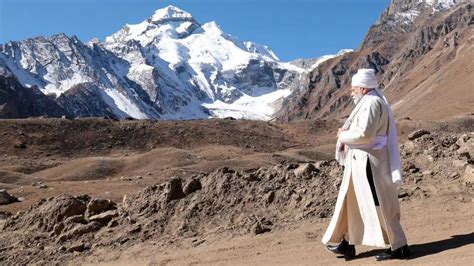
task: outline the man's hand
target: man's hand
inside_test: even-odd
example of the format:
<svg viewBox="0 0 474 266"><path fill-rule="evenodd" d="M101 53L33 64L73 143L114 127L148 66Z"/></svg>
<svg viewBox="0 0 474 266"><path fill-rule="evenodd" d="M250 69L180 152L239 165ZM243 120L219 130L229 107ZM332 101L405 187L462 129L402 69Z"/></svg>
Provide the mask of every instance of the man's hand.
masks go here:
<svg viewBox="0 0 474 266"><path fill-rule="evenodd" d="M345 129L339 128L338 131L337 136L339 139L340 134L345 131L347 131L347 129Z"/></svg>

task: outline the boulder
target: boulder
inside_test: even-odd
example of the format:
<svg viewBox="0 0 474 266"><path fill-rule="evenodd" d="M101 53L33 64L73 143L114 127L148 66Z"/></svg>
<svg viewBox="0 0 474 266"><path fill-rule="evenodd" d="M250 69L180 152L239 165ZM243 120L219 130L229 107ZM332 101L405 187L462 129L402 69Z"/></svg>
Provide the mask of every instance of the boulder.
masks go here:
<svg viewBox="0 0 474 266"><path fill-rule="evenodd" d="M456 143L459 147L460 148L456 150L460 158L465 158L469 160L469 159L474 158L474 138L471 137L470 134L463 134L458 140Z"/></svg>
<svg viewBox="0 0 474 266"><path fill-rule="evenodd" d="M90 217L91 216L107 211L116 209L116 205L113 201L106 199L95 198L95 199L90 200L87 206L86 216Z"/></svg>
<svg viewBox="0 0 474 266"><path fill-rule="evenodd" d="M295 176L299 178L306 178L310 179L315 172L316 174L319 170L311 163L306 163L301 165L296 169L294 171Z"/></svg>
<svg viewBox="0 0 474 266"><path fill-rule="evenodd" d="M271 229L267 227L266 227L260 222L256 222L252 227L251 232L256 235L271 231Z"/></svg>
<svg viewBox="0 0 474 266"><path fill-rule="evenodd" d="M465 166L468 165L468 162L464 160L453 160L452 164L453 164L454 167L460 169L464 169Z"/></svg>
<svg viewBox="0 0 474 266"><path fill-rule="evenodd" d="M409 140L414 140L424 135L431 134L428 130L422 129L418 129L420 130L417 130L409 134L408 137Z"/></svg>
<svg viewBox="0 0 474 266"><path fill-rule="evenodd" d="M6 190L2 189L1 191L0 189L0 205L5 205L10 204L15 202L19 202L19 200L15 197L8 193Z"/></svg>
<svg viewBox="0 0 474 266"><path fill-rule="evenodd" d="M119 215L117 211L118 210L111 210L104 212L90 217L87 219L91 222L98 222L105 225L106 224L111 220Z"/></svg>
<svg viewBox="0 0 474 266"><path fill-rule="evenodd" d="M462 176L464 183L467 183L474 184L474 165L471 164L467 166Z"/></svg>
<svg viewBox="0 0 474 266"><path fill-rule="evenodd" d="M178 177L174 177L166 184L165 189L165 197L167 202L185 197L185 195L182 189L182 183L180 178Z"/></svg>
<svg viewBox="0 0 474 266"><path fill-rule="evenodd" d="M202 186L199 180L193 178L186 184L183 190L186 195L188 195L198 190L202 189Z"/></svg>
<svg viewBox="0 0 474 266"><path fill-rule="evenodd" d="M66 232L62 234L58 237L57 242L63 242L67 240L81 236L88 233L96 231L101 228L101 224L97 222L90 222L92 223L84 224L86 225L80 224L78 225L69 231Z"/></svg>

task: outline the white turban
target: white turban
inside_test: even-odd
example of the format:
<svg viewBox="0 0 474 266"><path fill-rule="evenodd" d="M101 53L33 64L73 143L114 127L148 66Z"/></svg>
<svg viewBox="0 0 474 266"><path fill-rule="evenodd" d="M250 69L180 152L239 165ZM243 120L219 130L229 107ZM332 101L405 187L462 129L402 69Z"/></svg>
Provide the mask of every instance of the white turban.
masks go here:
<svg viewBox="0 0 474 266"><path fill-rule="evenodd" d="M376 88L378 87L378 83L377 79L375 75L375 70L373 69L359 69L357 73L352 77L352 80L351 85L356 87L371 88Z"/></svg>

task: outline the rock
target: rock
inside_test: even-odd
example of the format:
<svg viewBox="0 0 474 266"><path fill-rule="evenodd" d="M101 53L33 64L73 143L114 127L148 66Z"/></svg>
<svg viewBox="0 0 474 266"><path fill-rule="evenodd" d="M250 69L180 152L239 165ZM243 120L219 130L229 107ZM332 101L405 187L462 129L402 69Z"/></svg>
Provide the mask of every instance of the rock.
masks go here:
<svg viewBox="0 0 474 266"><path fill-rule="evenodd" d="M26 149L27 147L25 143L23 142L18 142L14 144L14 147L17 148L22 149Z"/></svg>
<svg viewBox="0 0 474 266"><path fill-rule="evenodd" d="M64 223L60 222L62 223L58 223L54 225L53 230L54 234L56 235L60 235L65 226Z"/></svg>
<svg viewBox="0 0 474 266"><path fill-rule="evenodd" d="M449 150L452 151L457 151L460 147L460 146L456 144L452 144L454 145L450 146Z"/></svg>
<svg viewBox="0 0 474 266"><path fill-rule="evenodd" d="M467 166L462 176L462 178L465 183L469 183L474 184L474 166L471 164Z"/></svg>
<svg viewBox="0 0 474 266"><path fill-rule="evenodd" d="M260 179L257 173L248 173L250 174L245 174L244 177L245 180L252 182L256 181L260 181Z"/></svg>
<svg viewBox="0 0 474 266"><path fill-rule="evenodd" d="M81 252L87 249L85 245L81 243L77 244L74 244L68 248L67 249L68 252Z"/></svg>
<svg viewBox="0 0 474 266"><path fill-rule="evenodd" d="M318 213L318 217L321 218L326 218L328 216L326 212L324 211L322 211Z"/></svg>
<svg viewBox="0 0 474 266"><path fill-rule="evenodd" d="M469 134L464 134L460 136L456 142L456 143L458 146L462 146L468 142L471 138L470 134L471 135L473 134L472 132Z"/></svg>
<svg viewBox="0 0 474 266"><path fill-rule="evenodd" d="M255 234L256 235L271 231L271 229L263 226L261 222L256 222L252 227L251 232Z"/></svg>
<svg viewBox="0 0 474 266"><path fill-rule="evenodd" d="M467 134L463 134L458 140L456 143L459 147L457 151L458 154L460 158L464 157L469 160L469 159L474 158L474 138L471 136Z"/></svg>
<svg viewBox="0 0 474 266"><path fill-rule="evenodd" d="M83 224L87 223L87 222L84 217L84 215L80 214L81 215L76 215L66 218L64 221L65 224L72 224L79 223Z"/></svg>
<svg viewBox="0 0 474 266"><path fill-rule="evenodd" d="M296 194L292 194L291 197L295 202L299 202L303 199L302 198L300 195Z"/></svg>
<svg viewBox="0 0 474 266"><path fill-rule="evenodd" d="M448 177L451 179L455 179L459 177L459 174L456 172L451 172Z"/></svg>
<svg viewBox="0 0 474 266"><path fill-rule="evenodd" d="M338 178L343 176L343 173L342 168L338 167L335 167L331 169L329 173L329 176L333 178Z"/></svg>
<svg viewBox="0 0 474 266"><path fill-rule="evenodd" d="M185 195L182 190L182 186L181 179L178 177L174 177L166 184L165 189L165 197L167 202L174 200L180 199L184 197L185 197Z"/></svg>
<svg viewBox="0 0 474 266"><path fill-rule="evenodd" d="M230 169L227 167L223 167L218 170L218 171L223 174L230 174L235 173L235 171L231 169Z"/></svg>
<svg viewBox="0 0 474 266"><path fill-rule="evenodd" d="M137 224L133 225L131 229L129 229L127 233L130 234L134 234L140 232L142 228L140 224Z"/></svg>
<svg viewBox="0 0 474 266"><path fill-rule="evenodd" d="M429 170L425 170L427 171L423 171L422 174L424 176L432 176L434 174L433 171Z"/></svg>
<svg viewBox="0 0 474 266"><path fill-rule="evenodd" d="M452 164L453 164L454 167L460 169L464 169L465 166L468 165L468 162L463 160L453 160Z"/></svg>
<svg viewBox="0 0 474 266"><path fill-rule="evenodd" d="M401 148L401 150L403 150L408 154L410 154L418 150L418 145L412 141L406 141Z"/></svg>
<svg viewBox="0 0 474 266"><path fill-rule="evenodd" d="M409 196L409 193L406 191L401 191L398 196L398 198L404 198Z"/></svg>
<svg viewBox="0 0 474 266"><path fill-rule="evenodd" d="M309 179L312 177L313 173L316 173L320 171L311 163L301 164L296 170L295 168L294 172L295 176L299 178L305 178Z"/></svg>
<svg viewBox="0 0 474 266"><path fill-rule="evenodd" d="M196 240L193 240L192 246L195 247L196 247L204 243L206 240L204 239L199 240L195 239Z"/></svg>
<svg viewBox="0 0 474 266"><path fill-rule="evenodd" d="M70 239L89 233L97 230L101 228L101 224L97 222L91 222L91 223L83 225L81 224L66 232L62 234L58 237L57 242L63 242Z"/></svg>
<svg viewBox="0 0 474 266"><path fill-rule="evenodd" d="M183 190L186 195L188 195L198 190L201 190L202 188L202 186L199 180L193 178L185 185Z"/></svg>
<svg viewBox="0 0 474 266"><path fill-rule="evenodd" d="M87 219L91 222L98 222L105 225L109 223L108 222L119 215L117 211L118 210L111 210L104 212L90 217Z"/></svg>
<svg viewBox="0 0 474 266"><path fill-rule="evenodd" d="M431 134L430 132L424 129L421 129L417 130L409 134L408 137L409 140L414 140L424 135Z"/></svg>
<svg viewBox="0 0 474 266"><path fill-rule="evenodd" d="M10 194L4 189L3 189L1 190L0 191L0 205L5 205L10 204L15 202L19 202L19 200L15 197Z"/></svg>
<svg viewBox="0 0 474 266"><path fill-rule="evenodd" d="M11 216L11 213L4 211L0 211L0 220L4 220Z"/></svg>
<svg viewBox="0 0 474 266"><path fill-rule="evenodd" d="M265 196L265 200L267 204L270 204L274 201L275 197L275 193L274 191L271 191Z"/></svg>
<svg viewBox="0 0 474 266"><path fill-rule="evenodd" d="M427 158L428 161L430 162L434 162L436 160L432 155L428 155Z"/></svg>
<svg viewBox="0 0 474 266"><path fill-rule="evenodd" d="M87 206L86 216L89 217L109 210L113 210L116 209L116 205L113 201L106 199L95 198L95 199L90 200Z"/></svg>
<svg viewBox="0 0 474 266"><path fill-rule="evenodd" d="M406 161L402 163L403 170L404 172L415 173L419 171L419 167L418 169L412 162Z"/></svg>
<svg viewBox="0 0 474 266"><path fill-rule="evenodd" d="M291 163L287 165L284 167L284 170L288 171L291 170L298 168L298 164Z"/></svg>
<svg viewBox="0 0 474 266"><path fill-rule="evenodd" d="M49 187L45 184L41 184L39 187L40 189L44 189Z"/></svg>

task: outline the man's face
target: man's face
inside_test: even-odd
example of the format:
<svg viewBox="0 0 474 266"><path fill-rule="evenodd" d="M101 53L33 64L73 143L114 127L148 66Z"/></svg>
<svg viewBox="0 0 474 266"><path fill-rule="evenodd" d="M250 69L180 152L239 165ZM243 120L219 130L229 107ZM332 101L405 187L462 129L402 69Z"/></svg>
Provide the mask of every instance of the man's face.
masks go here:
<svg viewBox="0 0 474 266"><path fill-rule="evenodd" d="M357 104L365 93L365 90L367 90L361 87L353 86L351 88L351 96L353 100L354 104Z"/></svg>
<svg viewBox="0 0 474 266"><path fill-rule="evenodd" d="M351 96L360 96L358 95L362 96L364 91L364 88L355 86L352 86L351 89Z"/></svg>

